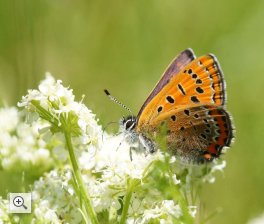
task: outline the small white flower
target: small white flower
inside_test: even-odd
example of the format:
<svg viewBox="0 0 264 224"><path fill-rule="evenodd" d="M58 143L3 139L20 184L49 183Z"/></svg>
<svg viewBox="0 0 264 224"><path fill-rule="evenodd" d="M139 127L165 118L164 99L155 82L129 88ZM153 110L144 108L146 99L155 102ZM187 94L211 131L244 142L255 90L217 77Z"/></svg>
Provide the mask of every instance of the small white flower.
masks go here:
<svg viewBox="0 0 264 224"><path fill-rule="evenodd" d="M160 203L161 204L156 204L156 206L152 209L147 209L145 210L141 219L139 222L140 223L147 223L151 221L152 220L158 219L162 217L162 221L160 222L171 224L169 223L174 223L173 219L177 219L181 217L182 215L182 211L179 205L174 203L174 201L170 200L165 200Z"/></svg>
<svg viewBox="0 0 264 224"><path fill-rule="evenodd" d="M172 174L174 175L172 176L174 184L177 185L181 183L181 181L177 179L176 174Z"/></svg>
<svg viewBox="0 0 264 224"><path fill-rule="evenodd" d="M192 217L195 218L197 213L197 206L189 206L188 209L189 207L189 212Z"/></svg>
<svg viewBox="0 0 264 224"><path fill-rule="evenodd" d="M222 163L216 164L212 167L212 172L218 171L222 171L223 173L223 171L226 166L226 161L223 160Z"/></svg>
<svg viewBox="0 0 264 224"><path fill-rule="evenodd" d="M180 218L178 217L182 216L182 212L180 206L177 204L172 200L165 200L162 202L163 212L167 213L176 218Z"/></svg>
<svg viewBox="0 0 264 224"><path fill-rule="evenodd" d="M226 161L216 160L218 161L214 160L216 161L213 161L211 168L209 173L208 173L203 177L203 181L206 182L210 183L214 183L216 178L215 179L214 173L217 171L223 172L223 171L226 166Z"/></svg>

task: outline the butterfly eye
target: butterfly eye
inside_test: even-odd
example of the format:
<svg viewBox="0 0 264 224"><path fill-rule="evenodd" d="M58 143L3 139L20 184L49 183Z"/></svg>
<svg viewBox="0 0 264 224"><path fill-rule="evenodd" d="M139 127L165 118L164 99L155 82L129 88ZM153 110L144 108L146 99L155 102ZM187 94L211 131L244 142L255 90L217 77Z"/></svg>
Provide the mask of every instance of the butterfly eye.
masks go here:
<svg viewBox="0 0 264 224"><path fill-rule="evenodd" d="M126 130L132 130L135 126L136 123L134 119L128 119L124 124Z"/></svg>

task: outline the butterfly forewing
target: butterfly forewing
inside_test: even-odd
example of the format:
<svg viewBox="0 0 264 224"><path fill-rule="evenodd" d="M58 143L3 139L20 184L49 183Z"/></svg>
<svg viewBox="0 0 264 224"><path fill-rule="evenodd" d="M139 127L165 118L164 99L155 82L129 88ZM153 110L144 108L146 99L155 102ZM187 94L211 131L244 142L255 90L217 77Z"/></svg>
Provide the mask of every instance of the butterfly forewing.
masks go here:
<svg viewBox="0 0 264 224"><path fill-rule="evenodd" d="M177 74L187 65L193 60L195 59L195 56L193 51L191 50L193 49L186 49L177 56L170 64L166 69L164 73L159 81L144 103L140 110L138 114L138 118L140 116L142 111L144 110L146 106L161 90L170 80L175 74Z"/></svg>
<svg viewBox="0 0 264 224"><path fill-rule="evenodd" d="M175 74L163 88L148 104L142 112L138 118L138 126L139 128L143 125L149 124L152 120L161 115L165 112L170 110L179 108L183 105L189 105L189 106L201 104L205 104L224 105L225 96L224 87L224 83L222 73L219 65L215 57L211 55L205 55L194 60L180 71L179 74Z"/></svg>

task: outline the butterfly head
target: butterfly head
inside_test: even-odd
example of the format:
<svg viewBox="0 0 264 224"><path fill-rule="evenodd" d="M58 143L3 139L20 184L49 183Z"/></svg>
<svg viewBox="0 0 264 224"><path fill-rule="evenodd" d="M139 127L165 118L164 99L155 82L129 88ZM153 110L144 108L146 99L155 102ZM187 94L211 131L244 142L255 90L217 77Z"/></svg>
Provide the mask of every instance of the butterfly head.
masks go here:
<svg viewBox="0 0 264 224"><path fill-rule="evenodd" d="M132 145L133 144L137 144L137 147L132 147L138 151L136 152L142 151L140 152L145 152L154 153L157 149L155 143L144 134L136 131L137 121L137 117L135 116L131 116L131 115L127 117L123 117L120 121L120 128L125 137L126 142L127 142Z"/></svg>

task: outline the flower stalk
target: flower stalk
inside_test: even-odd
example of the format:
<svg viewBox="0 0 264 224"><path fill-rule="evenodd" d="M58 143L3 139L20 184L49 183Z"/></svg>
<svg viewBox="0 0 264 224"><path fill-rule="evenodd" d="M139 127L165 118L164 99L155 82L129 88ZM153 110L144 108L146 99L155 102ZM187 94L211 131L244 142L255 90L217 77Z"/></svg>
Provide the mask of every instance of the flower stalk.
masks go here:
<svg viewBox="0 0 264 224"><path fill-rule="evenodd" d="M71 139L71 133L67 131L65 131L64 134L66 142L67 147L69 152L70 160L72 165L73 171L73 173L77 182L79 190L80 190L80 194L84 202L85 209L89 217L90 217L91 223L95 224L99 224L95 211L94 211L90 197L84 186L84 185L78 165L74 152Z"/></svg>
<svg viewBox="0 0 264 224"><path fill-rule="evenodd" d="M120 224L125 224L126 222L128 212L131 199L133 192L138 182L138 181L133 179L129 179L128 182L127 192L125 196L123 208L120 221Z"/></svg>

